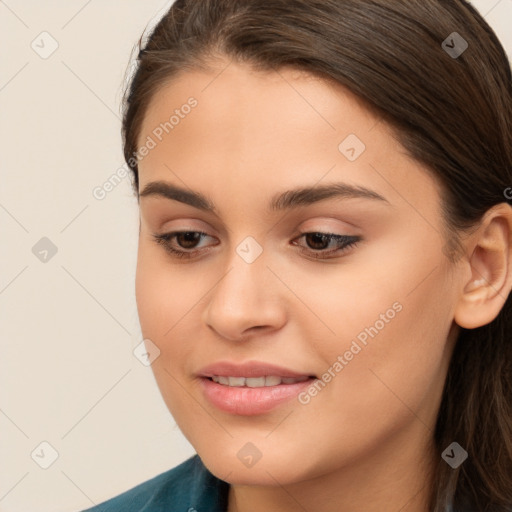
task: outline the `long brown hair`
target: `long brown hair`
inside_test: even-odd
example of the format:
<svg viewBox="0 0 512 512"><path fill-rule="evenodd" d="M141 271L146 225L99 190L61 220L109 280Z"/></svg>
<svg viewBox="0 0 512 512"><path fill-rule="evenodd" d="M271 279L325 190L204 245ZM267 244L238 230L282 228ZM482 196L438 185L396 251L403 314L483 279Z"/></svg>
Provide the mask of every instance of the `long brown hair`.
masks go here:
<svg viewBox="0 0 512 512"><path fill-rule="evenodd" d="M255 68L269 70L288 65L337 82L352 91L393 128L400 143L413 158L427 166L442 185L443 219L447 228L447 256L455 261L460 245L460 233L478 221L491 206L507 201L505 192L512 184L512 78L508 58L492 29L471 5L463 0L177 0L144 41L139 40L137 69L125 93L123 127L124 156L133 173L136 194L138 188L137 145L141 124L150 100L162 85L181 72L191 69L206 69L215 55L252 64ZM445 512L451 503L454 512L471 510L505 512L512 508L512 301L510 295L495 321L476 329L461 329L450 364L434 435L439 455L429 507L430 512ZM454 470L440 456L454 440L469 453L468 459Z"/></svg>

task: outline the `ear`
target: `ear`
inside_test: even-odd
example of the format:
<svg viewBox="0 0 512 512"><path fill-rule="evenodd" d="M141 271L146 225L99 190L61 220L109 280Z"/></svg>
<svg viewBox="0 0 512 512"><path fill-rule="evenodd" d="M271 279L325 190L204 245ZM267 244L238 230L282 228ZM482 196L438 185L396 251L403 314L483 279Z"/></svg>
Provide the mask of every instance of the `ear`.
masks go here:
<svg viewBox="0 0 512 512"><path fill-rule="evenodd" d="M466 242L468 252L471 256L466 263L469 267L471 278L463 283L464 288L455 309L454 320L460 326L467 329L472 329L488 324L496 318L503 306L512 288L512 207L506 203L501 203L489 209L484 215L477 230L472 234Z"/></svg>

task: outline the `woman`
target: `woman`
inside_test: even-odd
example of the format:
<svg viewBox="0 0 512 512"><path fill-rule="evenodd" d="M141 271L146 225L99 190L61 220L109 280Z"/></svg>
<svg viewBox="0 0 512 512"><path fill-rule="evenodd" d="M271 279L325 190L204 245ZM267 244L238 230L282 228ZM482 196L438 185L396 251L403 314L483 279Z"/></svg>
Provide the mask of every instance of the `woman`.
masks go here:
<svg viewBox="0 0 512 512"><path fill-rule="evenodd" d="M512 344L510 340L512 271L512 82L509 62L495 34L471 5L462 0L177 0L140 48L138 66L126 94L123 128L125 158L132 171L141 214L136 289L139 317L156 380L170 412L199 455L90 511L360 511L512 511Z"/></svg>

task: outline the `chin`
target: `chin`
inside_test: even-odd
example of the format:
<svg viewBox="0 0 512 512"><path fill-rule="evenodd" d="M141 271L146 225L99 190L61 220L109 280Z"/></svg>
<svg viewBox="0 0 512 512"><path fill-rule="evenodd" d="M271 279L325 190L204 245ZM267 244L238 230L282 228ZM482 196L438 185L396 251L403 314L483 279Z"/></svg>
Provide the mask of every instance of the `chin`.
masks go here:
<svg viewBox="0 0 512 512"><path fill-rule="evenodd" d="M211 451L206 453L201 451L197 451L207 469L218 478L226 481L231 484L240 485L268 486L287 485L306 480L312 476L308 474L308 470L303 463L303 459L298 463L298 454L287 454L274 451L267 457L262 454L260 459L251 464L250 458L244 463L244 457L243 452L239 457L238 450L227 450L220 453Z"/></svg>

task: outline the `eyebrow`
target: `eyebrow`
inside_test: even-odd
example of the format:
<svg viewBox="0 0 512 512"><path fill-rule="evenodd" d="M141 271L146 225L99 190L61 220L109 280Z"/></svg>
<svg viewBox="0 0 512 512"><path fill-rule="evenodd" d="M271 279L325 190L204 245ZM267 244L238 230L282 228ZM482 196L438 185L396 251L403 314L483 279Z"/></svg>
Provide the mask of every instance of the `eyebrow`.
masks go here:
<svg viewBox="0 0 512 512"><path fill-rule="evenodd" d="M269 204L269 209L276 211L285 210L313 204L327 199L336 198L346 199L351 198L360 198L381 201L389 204L388 200L378 193L365 187L351 185L347 183L332 183L319 186L303 187L285 191L274 195ZM157 196L183 203L207 212L218 213L214 203L206 196L199 192L186 189L164 181L155 181L147 184L139 195L139 197Z"/></svg>

